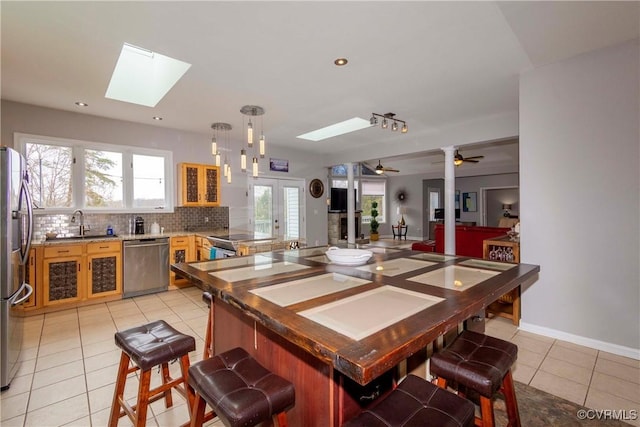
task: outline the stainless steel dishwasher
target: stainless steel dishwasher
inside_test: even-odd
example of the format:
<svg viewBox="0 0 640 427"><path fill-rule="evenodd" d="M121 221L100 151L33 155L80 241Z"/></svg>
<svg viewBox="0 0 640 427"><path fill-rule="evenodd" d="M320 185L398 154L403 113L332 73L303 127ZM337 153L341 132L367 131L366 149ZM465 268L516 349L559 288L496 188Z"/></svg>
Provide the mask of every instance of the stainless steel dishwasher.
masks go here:
<svg viewBox="0 0 640 427"><path fill-rule="evenodd" d="M123 298L125 298L168 290L169 280L169 245L168 238L140 238L142 239L128 240L124 240L124 273Z"/></svg>

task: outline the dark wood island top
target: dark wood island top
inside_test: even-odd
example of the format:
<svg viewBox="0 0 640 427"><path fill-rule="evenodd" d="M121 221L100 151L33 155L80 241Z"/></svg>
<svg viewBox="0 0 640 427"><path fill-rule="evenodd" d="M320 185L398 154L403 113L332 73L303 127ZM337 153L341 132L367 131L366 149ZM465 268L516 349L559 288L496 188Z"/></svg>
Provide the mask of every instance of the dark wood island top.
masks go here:
<svg viewBox="0 0 640 427"><path fill-rule="evenodd" d="M537 265L497 263L479 259L399 249L381 249L363 266L343 266L332 264L325 255L326 247L318 247L258 254L251 256L172 265L172 270L189 278L204 290L210 291L216 299L238 309L251 319L361 385L365 385L424 347L452 328L482 310L501 296L522 284L535 280L540 269Z"/></svg>

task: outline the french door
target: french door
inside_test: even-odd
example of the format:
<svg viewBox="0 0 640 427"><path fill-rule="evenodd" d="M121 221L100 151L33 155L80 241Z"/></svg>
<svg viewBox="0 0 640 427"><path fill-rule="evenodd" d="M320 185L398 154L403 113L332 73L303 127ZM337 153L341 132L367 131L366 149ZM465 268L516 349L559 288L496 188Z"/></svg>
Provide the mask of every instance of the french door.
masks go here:
<svg viewBox="0 0 640 427"><path fill-rule="evenodd" d="M263 178L257 178L250 183L250 212L249 216L254 232L261 233L284 239L296 239L303 238L305 234L304 213L304 180L290 180Z"/></svg>

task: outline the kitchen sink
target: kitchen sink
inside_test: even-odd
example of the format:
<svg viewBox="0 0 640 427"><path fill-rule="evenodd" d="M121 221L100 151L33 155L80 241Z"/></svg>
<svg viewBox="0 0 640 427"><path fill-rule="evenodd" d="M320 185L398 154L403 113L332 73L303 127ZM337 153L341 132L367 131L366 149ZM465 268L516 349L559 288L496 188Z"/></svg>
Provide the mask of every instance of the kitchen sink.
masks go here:
<svg viewBox="0 0 640 427"><path fill-rule="evenodd" d="M90 234L82 236L77 235L67 236L59 236L52 238L47 237L45 241L60 241L79 240L94 239L111 238L115 238L119 237L115 234L108 235L106 234Z"/></svg>

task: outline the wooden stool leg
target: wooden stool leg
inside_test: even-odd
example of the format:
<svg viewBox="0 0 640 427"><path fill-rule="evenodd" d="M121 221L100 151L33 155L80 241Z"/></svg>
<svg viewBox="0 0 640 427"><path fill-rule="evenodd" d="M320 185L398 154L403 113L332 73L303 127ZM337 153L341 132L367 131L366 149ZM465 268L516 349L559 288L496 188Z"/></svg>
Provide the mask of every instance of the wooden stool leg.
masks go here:
<svg viewBox="0 0 640 427"><path fill-rule="evenodd" d="M520 427L521 425L519 413L513 380L510 369L505 376L502 383L503 392L505 399L506 406L509 422L510 427Z"/></svg>
<svg viewBox="0 0 640 427"><path fill-rule="evenodd" d="M493 403L492 399L480 395L481 419L481 426L486 427L495 427L495 424L493 408Z"/></svg>
<svg viewBox="0 0 640 427"><path fill-rule="evenodd" d="M119 366L112 404L111 412L108 425L110 427L117 427L119 416L120 418L120 399L123 399L124 391L130 359L126 353L122 352Z"/></svg>
<svg viewBox="0 0 640 427"><path fill-rule="evenodd" d="M138 394L137 404L135 410L136 420L135 427L145 427L146 423L146 419L149 402L149 396L151 376L151 368L145 371L141 371L140 380L140 384Z"/></svg>
<svg viewBox="0 0 640 427"><path fill-rule="evenodd" d="M202 427L204 420L204 415L206 404L205 400L201 398L200 394L196 394L195 397L193 406L191 412L191 422L190 427Z"/></svg>
<svg viewBox="0 0 640 427"><path fill-rule="evenodd" d="M183 385L185 393L185 397L189 412L191 417L191 411L195 401L195 393L193 389L188 382L188 372L190 365L189 356L186 354L180 358L181 370L183 381Z"/></svg>
<svg viewBox="0 0 640 427"><path fill-rule="evenodd" d="M273 417L274 425L280 427L287 427L288 423L287 419L286 412L282 412L278 414L277 414Z"/></svg>
<svg viewBox="0 0 640 427"><path fill-rule="evenodd" d="M211 301L209 308L208 319L205 334L205 346L203 354L203 359L207 359L211 357L215 354L213 337L214 329L215 301Z"/></svg>
<svg viewBox="0 0 640 427"><path fill-rule="evenodd" d="M161 367L162 373L162 384L166 384L171 381L170 372L169 373L168 363L162 363ZM165 407L168 408L172 406L173 404L171 389L172 388L168 388L165 392L164 390Z"/></svg>

